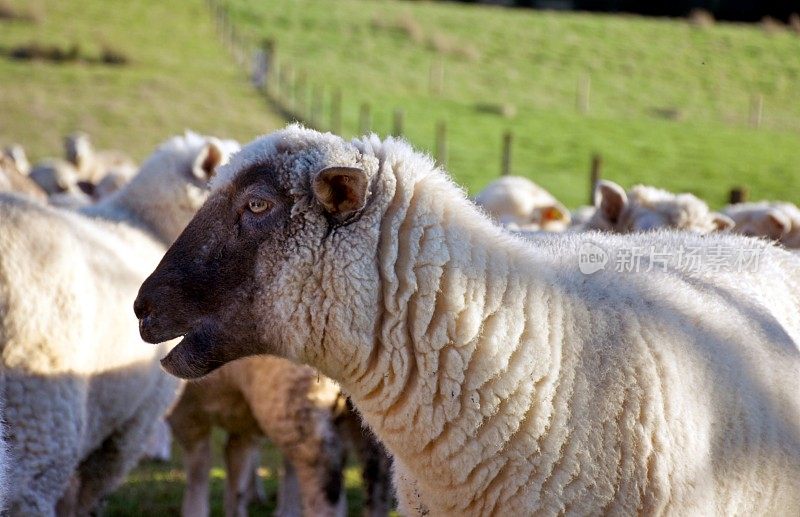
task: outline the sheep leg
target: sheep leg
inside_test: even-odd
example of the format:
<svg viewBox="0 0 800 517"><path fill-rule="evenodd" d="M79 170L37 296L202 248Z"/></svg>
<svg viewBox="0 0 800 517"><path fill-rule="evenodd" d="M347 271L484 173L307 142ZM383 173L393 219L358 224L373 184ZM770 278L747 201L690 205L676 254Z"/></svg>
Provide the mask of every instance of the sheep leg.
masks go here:
<svg viewBox="0 0 800 517"><path fill-rule="evenodd" d="M347 408L342 414L337 417L337 426L347 442L350 448L356 455L362 467L362 476L365 486L365 501L362 514L366 517L384 517L388 514L393 496L393 492L391 480L391 458L380 443L369 430L364 429L360 416L348 401Z"/></svg>
<svg viewBox="0 0 800 517"><path fill-rule="evenodd" d="M283 469L280 478L279 484L277 508L275 513L276 517L302 517L301 494L297 474L291 462L284 456Z"/></svg>
<svg viewBox="0 0 800 517"><path fill-rule="evenodd" d="M84 515L90 513L101 499L109 493L123 481L125 476L138 462L144 450L152 429L156 414L161 414L162 407L151 407L140 408L134 416L108 437L104 441L99 448L92 452L81 464L79 468L80 487L77 508L79 514Z"/></svg>
<svg viewBox="0 0 800 517"><path fill-rule="evenodd" d="M190 445L182 444L184 449L184 466L187 484L182 502L181 515L185 517L204 517L209 515L209 477L211 466L211 445L210 434L203 439L196 441Z"/></svg>
<svg viewBox="0 0 800 517"><path fill-rule="evenodd" d="M366 486L366 499L363 512L364 517L384 517L388 515L392 498L393 498L391 479L391 459L384 448L370 432L364 431L360 436L361 440L356 451L362 465L362 477Z"/></svg>
<svg viewBox="0 0 800 517"><path fill-rule="evenodd" d="M251 465L251 485L248 497L252 500L262 504L267 503L267 497L265 487L258 474L258 470L261 464L261 458L260 447L255 447L252 452Z"/></svg>
<svg viewBox="0 0 800 517"><path fill-rule="evenodd" d="M336 432L332 422L328 420L324 426L324 431L308 437L303 443L283 451L291 462L297 475L303 508L303 515L341 516L346 514L346 502L343 473L345 454L340 435Z"/></svg>
<svg viewBox="0 0 800 517"><path fill-rule="evenodd" d="M225 449L225 456L227 475L226 488L224 496L225 517L247 517L247 509L252 493L252 477L255 473L253 468L254 452L258 447L257 440L252 436L237 434L229 434Z"/></svg>

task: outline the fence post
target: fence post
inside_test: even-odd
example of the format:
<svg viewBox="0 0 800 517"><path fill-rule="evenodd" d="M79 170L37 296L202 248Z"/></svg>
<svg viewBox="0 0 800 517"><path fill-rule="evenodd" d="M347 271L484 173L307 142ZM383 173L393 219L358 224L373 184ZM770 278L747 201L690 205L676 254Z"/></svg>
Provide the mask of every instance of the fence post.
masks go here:
<svg viewBox="0 0 800 517"><path fill-rule="evenodd" d="M404 110L400 108L396 108L394 112L393 125L393 135L398 136L402 136L404 132L404 123L405 117Z"/></svg>
<svg viewBox="0 0 800 517"><path fill-rule="evenodd" d="M269 38L265 38L261 43L260 47L256 48L253 54L253 75L252 79L254 86L258 89L268 89L272 73L271 69L274 65L274 41Z"/></svg>
<svg viewBox="0 0 800 517"><path fill-rule="evenodd" d="M760 128L762 122L763 108L763 94L757 94L751 98L750 115L750 126L756 129Z"/></svg>
<svg viewBox="0 0 800 517"><path fill-rule="evenodd" d="M448 158L447 153L447 126L445 121L438 121L436 128L436 140L435 144L436 148L436 160L441 167L446 167Z"/></svg>
<svg viewBox="0 0 800 517"><path fill-rule="evenodd" d="M590 176L589 205L594 205L594 194L598 182L601 178L602 172L602 156L598 153L592 154Z"/></svg>
<svg viewBox="0 0 800 517"><path fill-rule="evenodd" d="M359 130L361 135L367 134L371 128L371 111L370 104L365 102L361 104L360 108L359 117Z"/></svg>
<svg viewBox="0 0 800 517"><path fill-rule="evenodd" d="M579 77L576 92L576 107L579 113L584 114L588 113L590 107L591 77L588 73Z"/></svg>
<svg viewBox="0 0 800 517"><path fill-rule="evenodd" d="M502 142L502 151L501 174L503 176L511 174L511 155L513 140L513 133L509 130L503 133Z"/></svg>
<svg viewBox="0 0 800 517"><path fill-rule="evenodd" d="M442 93L444 85L444 66L441 59L435 59L431 62L429 74L429 91L431 95L439 95Z"/></svg>
<svg viewBox="0 0 800 517"><path fill-rule="evenodd" d="M748 198L748 191L747 187L742 186L738 186L731 189L729 195L729 200L730 204L736 204L746 202Z"/></svg>
<svg viewBox="0 0 800 517"><path fill-rule="evenodd" d="M342 95L341 90L337 89L333 91L331 101L331 110L330 129L332 133L339 135L341 134L342 127L341 123Z"/></svg>

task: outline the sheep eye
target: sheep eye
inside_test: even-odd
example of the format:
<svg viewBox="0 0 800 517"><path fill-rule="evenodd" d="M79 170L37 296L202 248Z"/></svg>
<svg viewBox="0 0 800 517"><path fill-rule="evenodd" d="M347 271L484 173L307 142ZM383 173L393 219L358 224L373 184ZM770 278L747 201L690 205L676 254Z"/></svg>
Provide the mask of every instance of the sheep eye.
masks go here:
<svg viewBox="0 0 800 517"><path fill-rule="evenodd" d="M260 213L265 211L271 207L271 203L263 198L254 198L249 201L248 206L249 210L254 213Z"/></svg>

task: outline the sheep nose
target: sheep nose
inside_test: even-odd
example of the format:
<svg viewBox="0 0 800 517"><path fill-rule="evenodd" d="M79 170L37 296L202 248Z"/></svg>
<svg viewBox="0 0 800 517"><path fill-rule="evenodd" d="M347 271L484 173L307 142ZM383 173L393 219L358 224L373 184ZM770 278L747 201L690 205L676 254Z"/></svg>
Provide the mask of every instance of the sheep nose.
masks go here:
<svg viewBox="0 0 800 517"><path fill-rule="evenodd" d="M143 296L139 295L134 302L133 309L137 319L141 320L148 316L152 311L152 304Z"/></svg>

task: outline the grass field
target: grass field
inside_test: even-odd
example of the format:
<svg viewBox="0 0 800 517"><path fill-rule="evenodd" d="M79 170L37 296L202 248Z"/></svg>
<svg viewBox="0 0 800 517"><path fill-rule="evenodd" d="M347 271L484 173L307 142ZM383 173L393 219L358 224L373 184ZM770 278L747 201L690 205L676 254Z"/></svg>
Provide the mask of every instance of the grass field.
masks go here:
<svg viewBox="0 0 800 517"><path fill-rule="evenodd" d="M12 0L11 5L38 14L38 22L0 21L0 145L12 142L22 143L33 158L60 155L63 135L79 129L89 132L99 148L120 148L141 160L161 141L188 128L207 133L247 140L282 124L254 91L220 45L204 3L200 0L163 2L156 0L129 2L121 0ZM130 58L130 65L110 66L88 63L60 63L17 61L5 57L11 48L32 43L68 48L77 43L83 55L96 56L105 44Z"/></svg>
<svg viewBox="0 0 800 517"><path fill-rule="evenodd" d="M498 174L501 158L501 133L508 128L516 133L512 172L533 177L572 207L586 202L590 154L603 153L606 177L628 185L641 181L677 190L691 190L719 206L731 186L740 182L750 187L752 196L800 200L800 36L788 31L770 32L759 26L720 24L706 28L692 27L686 21L515 10L455 3L342 0L334 3L309 0L226 0L222 3L236 26L254 40L269 37L276 42L278 61L304 73L309 83L343 90L345 133L357 132L359 104L368 101L373 106L373 128L382 135L391 131L392 112L401 106L406 112L406 134L415 144L433 151L435 124L440 119L448 122L449 170L473 192ZM582 116L576 108L576 85L588 75L591 82L588 114ZM751 97L763 95L763 124L758 131L748 126ZM444 80L442 93L431 95L429 85L431 63L443 62Z"/></svg>

